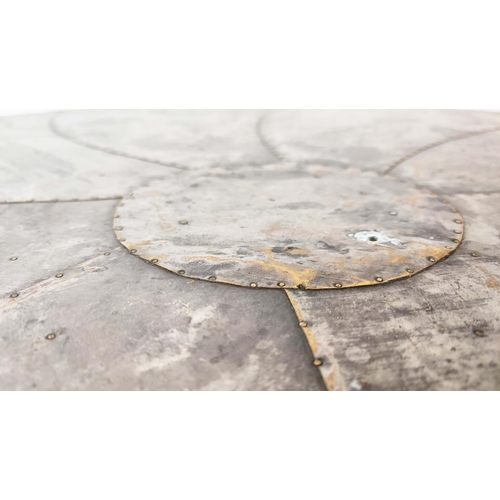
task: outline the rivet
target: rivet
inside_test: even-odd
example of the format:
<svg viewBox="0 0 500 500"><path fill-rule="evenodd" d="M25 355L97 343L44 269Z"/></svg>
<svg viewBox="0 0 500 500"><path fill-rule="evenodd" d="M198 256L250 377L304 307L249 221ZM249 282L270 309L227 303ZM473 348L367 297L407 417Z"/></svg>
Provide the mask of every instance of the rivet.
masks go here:
<svg viewBox="0 0 500 500"><path fill-rule="evenodd" d="M137 250L136 249L132 249L131 248L130 253L135 253L133 254L137 253Z"/></svg>
<svg viewBox="0 0 500 500"><path fill-rule="evenodd" d="M185 274L185 270L180 270L179 269L178 274L184 275Z"/></svg>
<svg viewBox="0 0 500 500"><path fill-rule="evenodd" d="M59 273L55 275L56 278L60 278L64 276L64 275L63 273Z"/></svg>
<svg viewBox="0 0 500 500"><path fill-rule="evenodd" d="M479 257L479 254L475 253L472 253L471 256L475 257Z"/></svg>
<svg viewBox="0 0 500 500"><path fill-rule="evenodd" d="M214 276L210 276L208 279L208 280L213 281L215 281L217 278Z"/></svg>
<svg viewBox="0 0 500 500"><path fill-rule="evenodd" d="M151 262L153 263L157 263L158 261L158 259L152 259Z"/></svg>
<svg viewBox="0 0 500 500"><path fill-rule="evenodd" d="M480 330L476 330L475 329L474 334L479 337L483 337L484 336L484 332Z"/></svg>
<svg viewBox="0 0 500 500"><path fill-rule="evenodd" d="M452 247L448 246L443 247L446 249L452 249Z"/></svg>
<svg viewBox="0 0 500 500"><path fill-rule="evenodd" d="M306 290L306 287L302 284L300 284L296 287L300 290Z"/></svg>
<svg viewBox="0 0 500 500"><path fill-rule="evenodd" d="M45 337L47 340L52 340L56 338L56 335L53 333L51 333L49 334Z"/></svg>
<svg viewBox="0 0 500 500"><path fill-rule="evenodd" d="M410 273L414 273L414 270L410 268L408 268L407 267L406 272Z"/></svg>
<svg viewBox="0 0 500 500"><path fill-rule="evenodd" d="M334 283L334 287L339 288L343 286L341 283Z"/></svg>
<svg viewBox="0 0 500 500"><path fill-rule="evenodd" d="M11 257L10 259L11 261L15 261L18 260L18 257Z"/></svg>
<svg viewBox="0 0 500 500"><path fill-rule="evenodd" d="M377 277L376 276L375 281L379 282L383 282L383 278L381 277Z"/></svg>
<svg viewBox="0 0 500 500"><path fill-rule="evenodd" d="M19 295L20 294L14 293L10 295L10 298L17 298Z"/></svg>
<svg viewBox="0 0 500 500"><path fill-rule="evenodd" d="M124 242L127 240L124 238L120 238L119 240L120 242Z"/></svg>
<svg viewBox="0 0 500 500"><path fill-rule="evenodd" d="M255 288L257 287L257 283L253 282L251 284L250 282L250 287Z"/></svg>
<svg viewBox="0 0 500 500"><path fill-rule="evenodd" d="M457 224L462 224L463 222L463 221L459 219L456 219L453 221Z"/></svg>
<svg viewBox="0 0 500 500"><path fill-rule="evenodd" d="M104 254L105 256L109 256L110 254L110 252L105 252Z"/></svg>
<svg viewBox="0 0 500 500"><path fill-rule="evenodd" d="M122 231L123 229L123 227L119 226L115 227L115 230L118 231Z"/></svg>
<svg viewBox="0 0 500 500"><path fill-rule="evenodd" d="M114 218L119 218L120 216L121 215L118 214L114 215Z"/></svg>
<svg viewBox="0 0 500 500"><path fill-rule="evenodd" d="M460 242L458 239L453 239L452 241L457 244Z"/></svg>
<svg viewBox="0 0 500 500"><path fill-rule="evenodd" d="M458 230L454 230L454 233L457 234L462 234L462 231Z"/></svg>
<svg viewBox="0 0 500 500"><path fill-rule="evenodd" d="M451 212L453 213L457 213L459 212L455 209L451 209Z"/></svg>
<svg viewBox="0 0 500 500"><path fill-rule="evenodd" d="M188 223L188 221L186 220L183 220L179 221L179 224L183 225L187 225Z"/></svg>
<svg viewBox="0 0 500 500"><path fill-rule="evenodd" d="M303 327L307 327L307 322L303 321L300 321L299 324L299 326Z"/></svg>
<svg viewBox="0 0 500 500"><path fill-rule="evenodd" d="M398 215L397 214L397 212L396 211L392 211L388 213L391 215L394 216Z"/></svg>
<svg viewBox="0 0 500 500"><path fill-rule="evenodd" d="M277 283L277 286L282 287L286 286L285 285L285 284L286 283L281 282Z"/></svg>
<svg viewBox="0 0 500 500"><path fill-rule="evenodd" d="M317 367L322 366L323 362L320 358L317 358L313 360L313 365Z"/></svg>
<svg viewBox="0 0 500 500"><path fill-rule="evenodd" d="M436 260L434 257L430 256L426 258L431 262L435 262Z"/></svg>

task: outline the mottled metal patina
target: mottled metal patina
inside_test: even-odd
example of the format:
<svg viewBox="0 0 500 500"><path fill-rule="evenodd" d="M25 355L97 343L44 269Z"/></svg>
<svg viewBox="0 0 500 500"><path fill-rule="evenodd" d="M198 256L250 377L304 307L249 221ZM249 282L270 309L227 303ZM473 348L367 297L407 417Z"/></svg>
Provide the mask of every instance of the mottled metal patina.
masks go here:
<svg viewBox="0 0 500 500"><path fill-rule="evenodd" d="M281 390L386 390L488 390L500 388L500 174L500 114L477 111L430 110L422 111L270 111L167 111L77 111L0 119L0 389Z"/></svg>
<svg viewBox="0 0 500 500"><path fill-rule="evenodd" d="M375 284L413 275L432 265L452 252L461 241L463 230L462 219L455 209L434 195L405 183L352 169L338 170L316 165L298 167L272 164L260 167L216 168L193 172L177 172L146 187L136 190L118 205L114 227L118 240L134 254L169 270L190 277L244 286L267 288L333 289Z"/></svg>

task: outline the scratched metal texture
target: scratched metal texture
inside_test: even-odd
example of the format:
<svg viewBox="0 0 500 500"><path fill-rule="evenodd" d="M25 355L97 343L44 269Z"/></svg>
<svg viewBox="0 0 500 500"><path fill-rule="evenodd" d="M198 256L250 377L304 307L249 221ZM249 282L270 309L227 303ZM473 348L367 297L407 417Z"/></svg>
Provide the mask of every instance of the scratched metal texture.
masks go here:
<svg viewBox="0 0 500 500"><path fill-rule="evenodd" d="M312 355L283 292L269 290L258 291L182 278L134 257L118 244L112 230L114 202L100 201L87 203L21 204L2 206L2 224L9 227L7 248L2 244L0 252L2 291L0 297L0 390L321 390L324 386L319 373L311 363ZM15 262L9 260L14 250L18 258Z"/></svg>
<svg viewBox="0 0 500 500"><path fill-rule="evenodd" d="M259 131L263 140L280 160L302 163L321 163L325 165L341 167L354 167L382 172L392 168L406 157L446 141L469 134L474 134L495 129L500 131L500 113L465 110L285 110L268 112L261 121Z"/></svg>
<svg viewBox="0 0 500 500"><path fill-rule="evenodd" d="M199 168L224 165L265 164L273 160L270 152L260 142L255 129L262 112L256 110L147 110L86 110L61 113L53 122L53 128L60 135L89 147L125 156L141 158L148 161L181 168Z"/></svg>
<svg viewBox="0 0 500 500"><path fill-rule="evenodd" d="M96 202L0 204L0 296L15 293L37 282L54 276L77 262L82 262L120 246L112 234L112 216L118 200L105 200Z"/></svg>
<svg viewBox="0 0 500 500"><path fill-rule="evenodd" d="M326 386L331 389L427 390L432 389L500 389L499 361L500 311L499 159L498 114L470 111L270 112L255 129L260 113L245 112L229 121L227 112L175 113L165 122L165 114L144 112L146 126L133 126L131 115L120 124L111 113L75 112L0 119L0 205L3 234L0 238L0 389L239 389L316 390ZM465 239L453 254L417 275L380 286L311 291L290 290L282 291L245 288L185 278L145 262L121 248L113 232L113 212L119 200L78 203L5 204L9 202L115 198L159 180L185 175L183 169L257 166L276 161L262 144L268 145L276 156L305 166L320 163L340 173L351 167L379 172L387 179L401 178L439 193L446 203L439 206L456 208L465 221ZM116 113L122 118L129 112Z"/></svg>
<svg viewBox="0 0 500 500"><path fill-rule="evenodd" d="M186 276L249 287L322 289L372 285L411 275L429 267L452 252L462 240L463 221L455 209L434 195L403 182L356 170L339 171L326 167L308 165L298 168L280 164L259 167L217 168L187 172L173 172L165 179L134 191L117 208L114 230L124 246L139 257Z"/></svg>
<svg viewBox="0 0 500 500"><path fill-rule="evenodd" d="M446 198L465 218L465 236L462 244L452 256L422 273L407 280L391 283L372 289L366 288L316 292L287 291L300 320L305 322L304 332L316 357L323 362L320 370L329 389L418 390L500 390L500 193L478 192L476 183L483 183L483 164L490 171L495 162L491 162L491 148L469 150L458 141L453 144L447 177L453 179L458 165L466 178L454 185L456 190L465 189L466 193L447 194ZM490 190L500 190L500 176L491 176ZM434 172L428 167L425 183L432 184ZM445 161L446 156L436 147L436 161ZM458 162L459 152L470 152ZM496 172L500 172L500 161L496 161ZM394 173L406 167L403 162ZM443 172L438 178L445 185ZM467 145L472 139L463 139Z"/></svg>

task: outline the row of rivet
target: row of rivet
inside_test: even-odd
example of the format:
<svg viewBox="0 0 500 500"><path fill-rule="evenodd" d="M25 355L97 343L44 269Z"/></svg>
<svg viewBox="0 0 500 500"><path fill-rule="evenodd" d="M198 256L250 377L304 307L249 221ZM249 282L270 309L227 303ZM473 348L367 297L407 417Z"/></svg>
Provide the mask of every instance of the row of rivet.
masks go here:
<svg viewBox="0 0 500 500"><path fill-rule="evenodd" d="M10 296L10 298L18 298L19 296L19 294L17 293L12 293ZM65 275L63 273L59 273L55 275L55 278L61 278ZM18 258L13 259L15 260ZM13 260L12 258L11 260Z"/></svg>
<svg viewBox="0 0 500 500"><path fill-rule="evenodd" d="M63 277L65 275L62 273L57 273L54 277L59 279ZM12 293L10 296L10 298L18 298L20 294L16 293ZM18 257L12 257L8 260L14 261L18 260ZM104 252L103 256L104 255L107 256L111 255L111 252Z"/></svg>

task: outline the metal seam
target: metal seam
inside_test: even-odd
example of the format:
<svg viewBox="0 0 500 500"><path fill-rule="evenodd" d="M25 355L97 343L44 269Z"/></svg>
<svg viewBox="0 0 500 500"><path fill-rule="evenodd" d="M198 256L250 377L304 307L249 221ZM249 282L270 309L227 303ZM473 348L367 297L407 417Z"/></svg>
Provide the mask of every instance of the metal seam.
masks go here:
<svg viewBox="0 0 500 500"><path fill-rule="evenodd" d="M473 132L463 133L455 137L435 142L419 148L401 158L390 165L383 172L378 175L384 176L392 172L396 167L410 159L424 152L448 143L458 141L472 137L500 131L500 126L496 126L491 128Z"/></svg>
<svg viewBox="0 0 500 500"><path fill-rule="evenodd" d="M51 281L56 278L57 282L62 283L66 281L60 279L69 271L76 269L104 256L108 257L110 253L121 249L121 246L117 246L105 252L101 252L90 257L81 262L72 265L66 268L61 272L55 274L51 274L51 276L42 278L27 286L14 292L18 295L15 298L15 303L28 299L31 295L31 293L27 295L23 295L24 292L38 286ZM5 309L14 301L7 298L7 303L0 307L0 310ZM59 278L58 275L62 275ZM71 275L68 279L71 279Z"/></svg>
<svg viewBox="0 0 500 500"><path fill-rule="evenodd" d="M12 201L0 201L0 205L21 204L27 204L50 203L61 203L84 202L93 202L102 201L121 200L124 196L118 196L114 197L109 197L99 198L95 197L87 199L73 199L63 200L59 199L49 200L40 200Z"/></svg>
<svg viewBox="0 0 500 500"><path fill-rule="evenodd" d="M65 140L67 140L83 147L118 156L167 167L182 170L189 170L189 168L185 166L181 166L177 164L158 161L136 155L129 154L109 148L104 147L80 140L64 132L56 126L56 119L64 113L61 112L54 115L49 122L49 128L55 135Z"/></svg>
<svg viewBox="0 0 500 500"><path fill-rule="evenodd" d="M326 388L329 391L345 390L345 384L333 352L330 352L321 345L316 342L315 338L310 325L302 316L298 304L291 294L290 290L284 290L293 309L297 318L298 323L307 341L313 356L313 361L317 360L326 361L327 363L322 363L318 365L314 364L319 370Z"/></svg>

